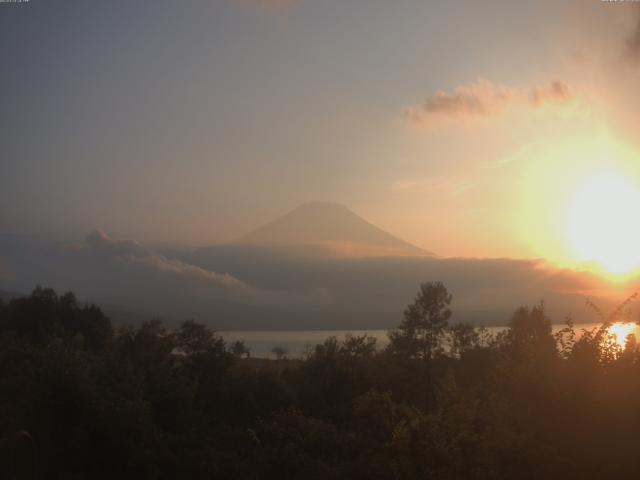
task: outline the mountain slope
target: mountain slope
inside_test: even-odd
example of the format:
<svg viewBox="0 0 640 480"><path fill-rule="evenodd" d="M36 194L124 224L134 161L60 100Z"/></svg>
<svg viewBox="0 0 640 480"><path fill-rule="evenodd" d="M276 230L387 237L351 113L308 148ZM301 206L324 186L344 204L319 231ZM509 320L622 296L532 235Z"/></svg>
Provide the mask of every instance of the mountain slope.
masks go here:
<svg viewBox="0 0 640 480"><path fill-rule="evenodd" d="M299 247L303 246L322 247L339 256L356 257L401 256L423 256L431 254L400 239L395 237L363 219L344 206L336 203L322 202L313 202L303 204L292 211L242 237L233 243L234 245L268 247Z"/></svg>

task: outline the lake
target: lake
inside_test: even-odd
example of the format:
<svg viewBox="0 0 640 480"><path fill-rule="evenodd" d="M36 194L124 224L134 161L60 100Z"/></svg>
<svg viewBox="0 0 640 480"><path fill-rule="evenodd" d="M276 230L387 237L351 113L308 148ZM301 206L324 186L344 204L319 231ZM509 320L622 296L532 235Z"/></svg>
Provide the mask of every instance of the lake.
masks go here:
<svg viewBox="0 0 640 480"><path fill-rule="evenodd" d="M355 336L366 334L376 338L378 349L382 348L388 344L387 330L308 330L304 331L222 331L218 332L228 342L242 339L251 352L251 357L266 358L275 358L271 351L274 347L283 347L287 352L287 357L296 358L304 356L305 352L316 345L321 343L329 337L336 336L340 341L349 333ZM597 323L575 324L576 338L580 337L583 330L589 330L598 326ZM495 334L508 328L503 326L485 327L489 333ZM564 323L552 326L552 332L555 333L565 327ZM637 325L634 333L640 338Z"/></svg>

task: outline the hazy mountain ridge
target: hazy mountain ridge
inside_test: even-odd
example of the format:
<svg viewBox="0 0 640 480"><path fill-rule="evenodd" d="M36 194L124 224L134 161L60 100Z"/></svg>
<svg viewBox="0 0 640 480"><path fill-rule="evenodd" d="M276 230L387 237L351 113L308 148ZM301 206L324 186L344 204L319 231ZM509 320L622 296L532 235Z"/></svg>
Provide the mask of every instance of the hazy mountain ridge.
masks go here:
<svg viewBox="0 0 640 480"><path fill-rule="evenodd" d="M317 253L330 253L337 256L352 257L403 256L423 256L432 254L392 235L363 219L341 204L328 202L310 202L301 205L293 210L234 241L231 245L263 247L293 247L299 250L307 246L311 254L315 246Z"/></svg>

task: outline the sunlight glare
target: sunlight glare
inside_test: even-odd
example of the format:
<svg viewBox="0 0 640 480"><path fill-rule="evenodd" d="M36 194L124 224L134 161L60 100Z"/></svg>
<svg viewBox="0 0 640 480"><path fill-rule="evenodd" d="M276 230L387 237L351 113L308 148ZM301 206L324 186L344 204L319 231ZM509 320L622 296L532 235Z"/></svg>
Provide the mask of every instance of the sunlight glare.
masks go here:
<svg viewBox="0 0 640 480"><path fill-rule="evenodd" d="M621 274L629 271L640 264L640 224L634 219L632 214L640 205L640 192L623 176L608 170L603 170L586 181L574 195L568 210L567 226L569 238L576 256L580 261L594 261L612 273Z"/></svg>
<svg viewBox="0 0 640 480"><path fill-rule="evenodd" d="M626 341L627 337L635 331L636 325L632 323L618 323L620 322L612 324L607 330L607 333L610 334L615 342L619 347L624 348Z"/></svg>

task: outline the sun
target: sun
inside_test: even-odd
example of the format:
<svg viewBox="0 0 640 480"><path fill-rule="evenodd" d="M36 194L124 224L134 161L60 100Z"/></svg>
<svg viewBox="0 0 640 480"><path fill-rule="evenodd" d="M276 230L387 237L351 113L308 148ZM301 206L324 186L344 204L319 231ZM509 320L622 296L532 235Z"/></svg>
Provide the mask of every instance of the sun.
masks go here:
<svg viewBox="0 0 640 480"><path fill-rule="evenodd" d="M640 265L640 223L635 218L637 210L640 206L640 192L625 176L610 170L601 170L586 180L576 191L571 199L567 213L567 232L576 260L596 263L612 274L623 274L629 272Z"/></svg>

